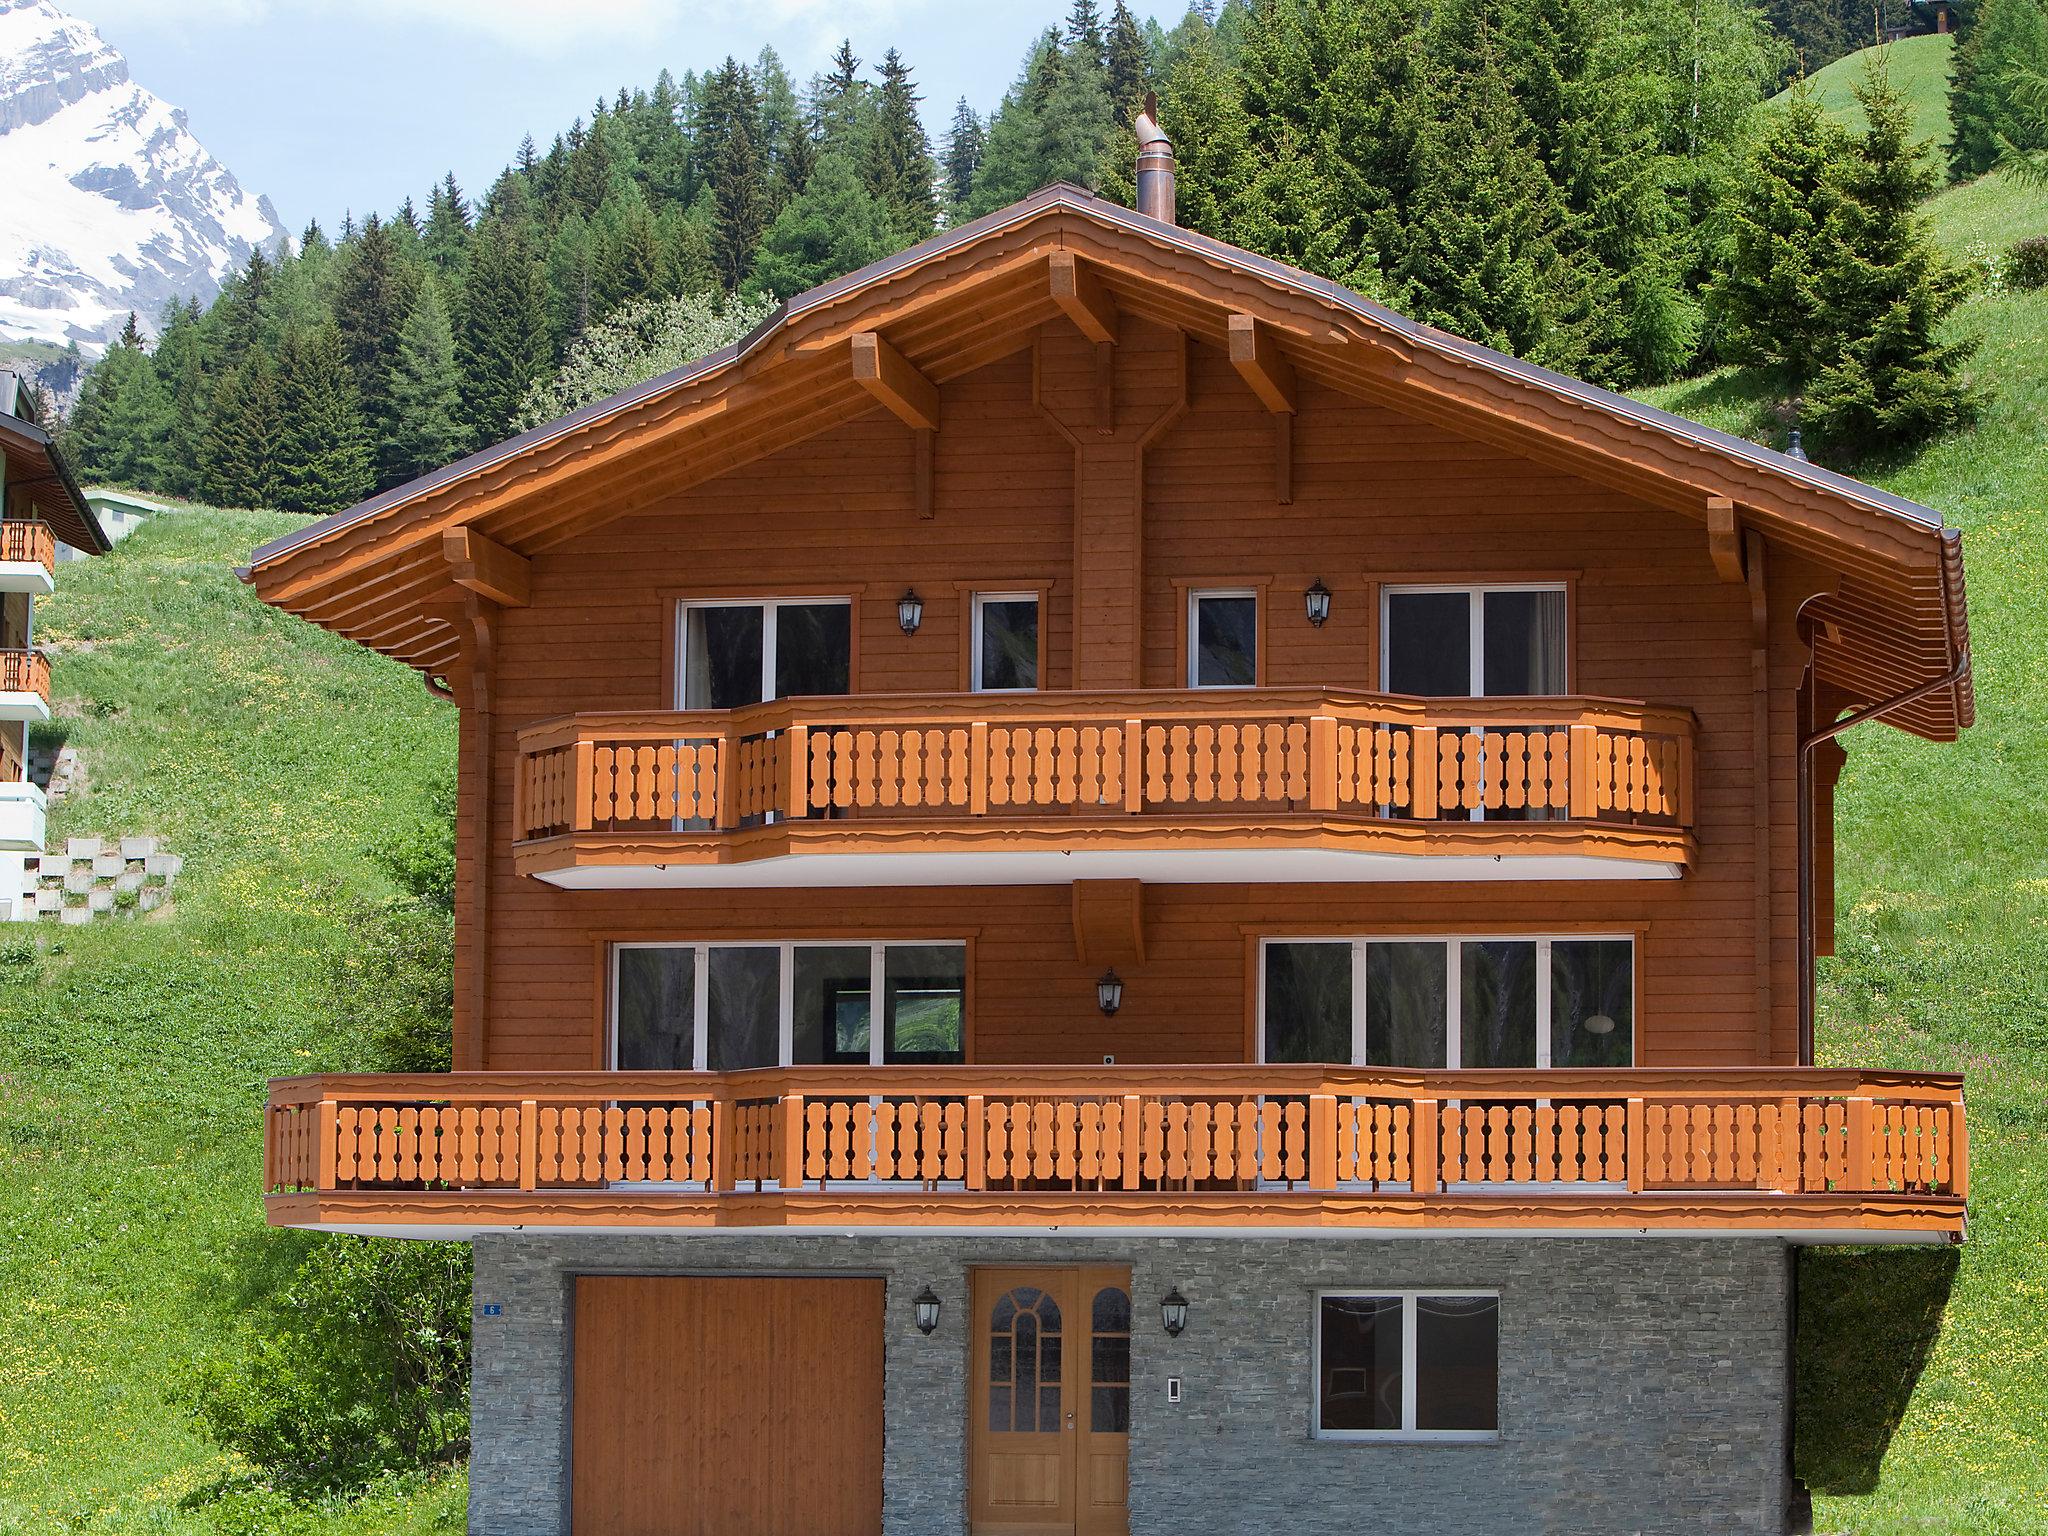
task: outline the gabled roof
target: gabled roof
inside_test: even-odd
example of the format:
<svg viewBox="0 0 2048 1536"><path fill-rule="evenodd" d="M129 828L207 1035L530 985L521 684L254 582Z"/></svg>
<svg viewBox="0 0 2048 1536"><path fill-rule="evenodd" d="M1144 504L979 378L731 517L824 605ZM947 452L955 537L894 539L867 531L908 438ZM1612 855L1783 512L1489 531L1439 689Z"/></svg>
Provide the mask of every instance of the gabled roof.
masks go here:
<svg viewBox="0 0 2048 1536"><path fill-rule="evenodd" d="M1122 310L1224 346L1231 313L1250 313L1268 328L1297 370L1330 386L1704 520L1710 497L1731 498L1744 525L1842 575L1838 592L1810 605L1821 674L1850 697L1873 702L1954 672L1968 650L1959 536L1931 509L1830 471L1494 351L1404 317L1335 283L1059 184L788 301L741 342L260 547L245 574L263 597L433 673L452 665L458 650L440 544L444 531L466 525L526 555L541 552L605 521L875 408L846 365L852 335L878 329L924 375L941 384L1019 349L1031 329L1058 314L1046 278L1046 259L1057 250L1084 260ZM1886 717L1936 739L1954 735L1974 714L1966 668L1954 681Z"/></svg>
<svg viewBox="0 0 2048 1536"><path fill-rule="evenodd" d="M9 490L26 489L34 509L64 543L90 554L103 554L112 546L49 433L39 425L0 409L0 452L6 459L5 483Z"/></svg>

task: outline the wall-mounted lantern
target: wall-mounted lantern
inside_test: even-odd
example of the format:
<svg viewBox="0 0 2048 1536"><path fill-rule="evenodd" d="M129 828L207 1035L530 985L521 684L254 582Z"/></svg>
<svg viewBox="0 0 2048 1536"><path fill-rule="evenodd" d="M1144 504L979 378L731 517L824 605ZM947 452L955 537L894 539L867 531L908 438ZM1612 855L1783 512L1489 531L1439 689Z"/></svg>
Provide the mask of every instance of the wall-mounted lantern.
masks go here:
<svg viewBox="0 0 2048 1536"><path fill-rule="evenodd" d="M1319 629L1325 624L1329 616L1332 593L1318 577L1304 593L1305 612L1309 623Z"/></svg>
<svg viewBox="0 0 2048 1536"><path fill-rule="evenodd" d="M1120 1010L1123 994L1123 981L1112 968L1105 971L1097 983L1098 1006L1105 1017L1113 1016Z"/></svg>
<svg viewBox="0 0 2048 1536"><path fill-rule="evenodd" d="M921 626L923 603L914 588L907 588L897 604L899 627L906 636L914 635Z"/></svg>
<svg viewBox="0 0 2048 1536"><path fill-rule="evenodd" d="M1183 1333L1188 1319L1189 1303L1175 1286L1160 1302L1162 1324L1166 1333L1171 1337L1178 1337Z"/></svg>
<svg viewBox="0 0 2048 1536"><path fill-rule="evenodd" d="M940 1299L927 1284L913 1300L916 1326L923 1335L931 1335L938 1325L942 1304Z"/></svg>

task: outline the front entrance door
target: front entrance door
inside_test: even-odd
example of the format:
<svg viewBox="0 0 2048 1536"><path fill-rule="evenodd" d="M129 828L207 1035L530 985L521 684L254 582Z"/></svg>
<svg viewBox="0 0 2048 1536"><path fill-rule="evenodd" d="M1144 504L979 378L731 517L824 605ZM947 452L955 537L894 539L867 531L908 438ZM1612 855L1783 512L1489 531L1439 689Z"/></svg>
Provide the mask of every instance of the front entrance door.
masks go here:
<svg viewBox="0 0 2048 1536"><path fill-rule="evenodd" d="M970 1385L971 1519L973 1536L1127 1536L1131 1310L1128 1269L1092 1268L981 1269L974 1273Z"/></svg>

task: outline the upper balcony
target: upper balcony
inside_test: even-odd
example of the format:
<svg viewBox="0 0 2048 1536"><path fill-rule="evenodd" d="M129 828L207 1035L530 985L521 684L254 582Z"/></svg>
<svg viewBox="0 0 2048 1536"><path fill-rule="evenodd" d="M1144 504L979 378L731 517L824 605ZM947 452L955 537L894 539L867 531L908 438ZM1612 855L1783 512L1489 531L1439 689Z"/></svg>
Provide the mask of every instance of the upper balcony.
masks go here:
<svg viewBox="0 0 2048 1536"><path fill-rule="evenodd" d="M1688 710L1593 698L1425 699L1310 689L1166 692L895 695L786 699L738 710L566 716L521 731L513 810L518 871L567 888L999 884L1131 877L1181 882L1658 878L1679 876L1692 860L1694 719Z"/></svg>
<svg viewBox="0 0 2048 1536"><path fill-rule="evenodd" d="M53 529L46 523L24 519L0 520L0 592L46 595L53 591L56 560L56 541Z"/></svg>
<svg viewBox="0 0 2048 1536"><path fill-rule="evenodd" d="M47 656L41 650L21 649L0 650L0 721L47 721L50 717L50 670Z"/></svg>
<svg viewBox="0 0 2048 1536"><path fill-rule="evenodd" d="M700 1072L488 1073L306 1077L273 1082L266 1121L265 1190L272 1224L421 1236L464 1236L487 1230L755 1228L822 1231L1032 1231L1100 1228L1164 1231L1747 1232L1826 1242L1959 1241L1964 1227L1969 1152L1959 1077L1820 1069L1663 1069L1422 1072L1269 1065L961 1067Z"/></svg>

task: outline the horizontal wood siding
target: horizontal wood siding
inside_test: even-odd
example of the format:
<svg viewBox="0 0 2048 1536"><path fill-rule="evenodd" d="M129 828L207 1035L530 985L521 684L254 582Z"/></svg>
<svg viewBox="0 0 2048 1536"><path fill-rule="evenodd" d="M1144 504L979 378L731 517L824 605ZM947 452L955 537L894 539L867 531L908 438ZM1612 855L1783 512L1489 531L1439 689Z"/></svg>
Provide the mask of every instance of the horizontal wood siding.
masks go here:
<svg viewBox="0 0 2048 1536"><path fill-rule="evenodd" d="M957 689L969 591L1048 584L1047 686L1074 686L1074 446L1032 403L1033 357L1021 352L944 386L932 520L914 514L912 433L880 411L534 559L532 607L504 611L497 632L488 1020L468 1067L577 1070L602 1060L600 958L605 941L625 937L974 936L972 1054L984 1062L1242 1060L1250 1044L1250 937L1265 932L1602 930L1639 933L1638 1060L1659 1066L1756 1064L1752 705L1747 591L1717 580L1701 524L1302 381L1291 506L1275 503L1272 422L1214 347L1190 346L1188 412L1146 451L1141 684L1177 686L1186 585L1268 583L1266 684L1375 687L1376 579L1565 576L1573 582L1576 692L1690 707L1698 716L1696 869L1680 881L1463 884L1147 886L1144 961L1124 965L1124 1009L1109 1022L1094 1007L1094 971L1075 959L1067 886L819 892L567 892L512 874L509 853L517 729L572 711L667 709L673 602L679 594L855 593L858 691ZM1771 1062L1796 1059L1795 693L1802 665L1792 613L1810 575L1788 561L1772 565ZM1049 362L1080 378L1080 337L1061 320L1039 333ZM1318 576L1335 592L1328 625L1310 628L1299 595ZM906 584L925 598L923 629L903 637L894 608ZM1160 350L1147 347L1143 395L1156 404ZM478 788L465 762L464 805Z"/></svg>

